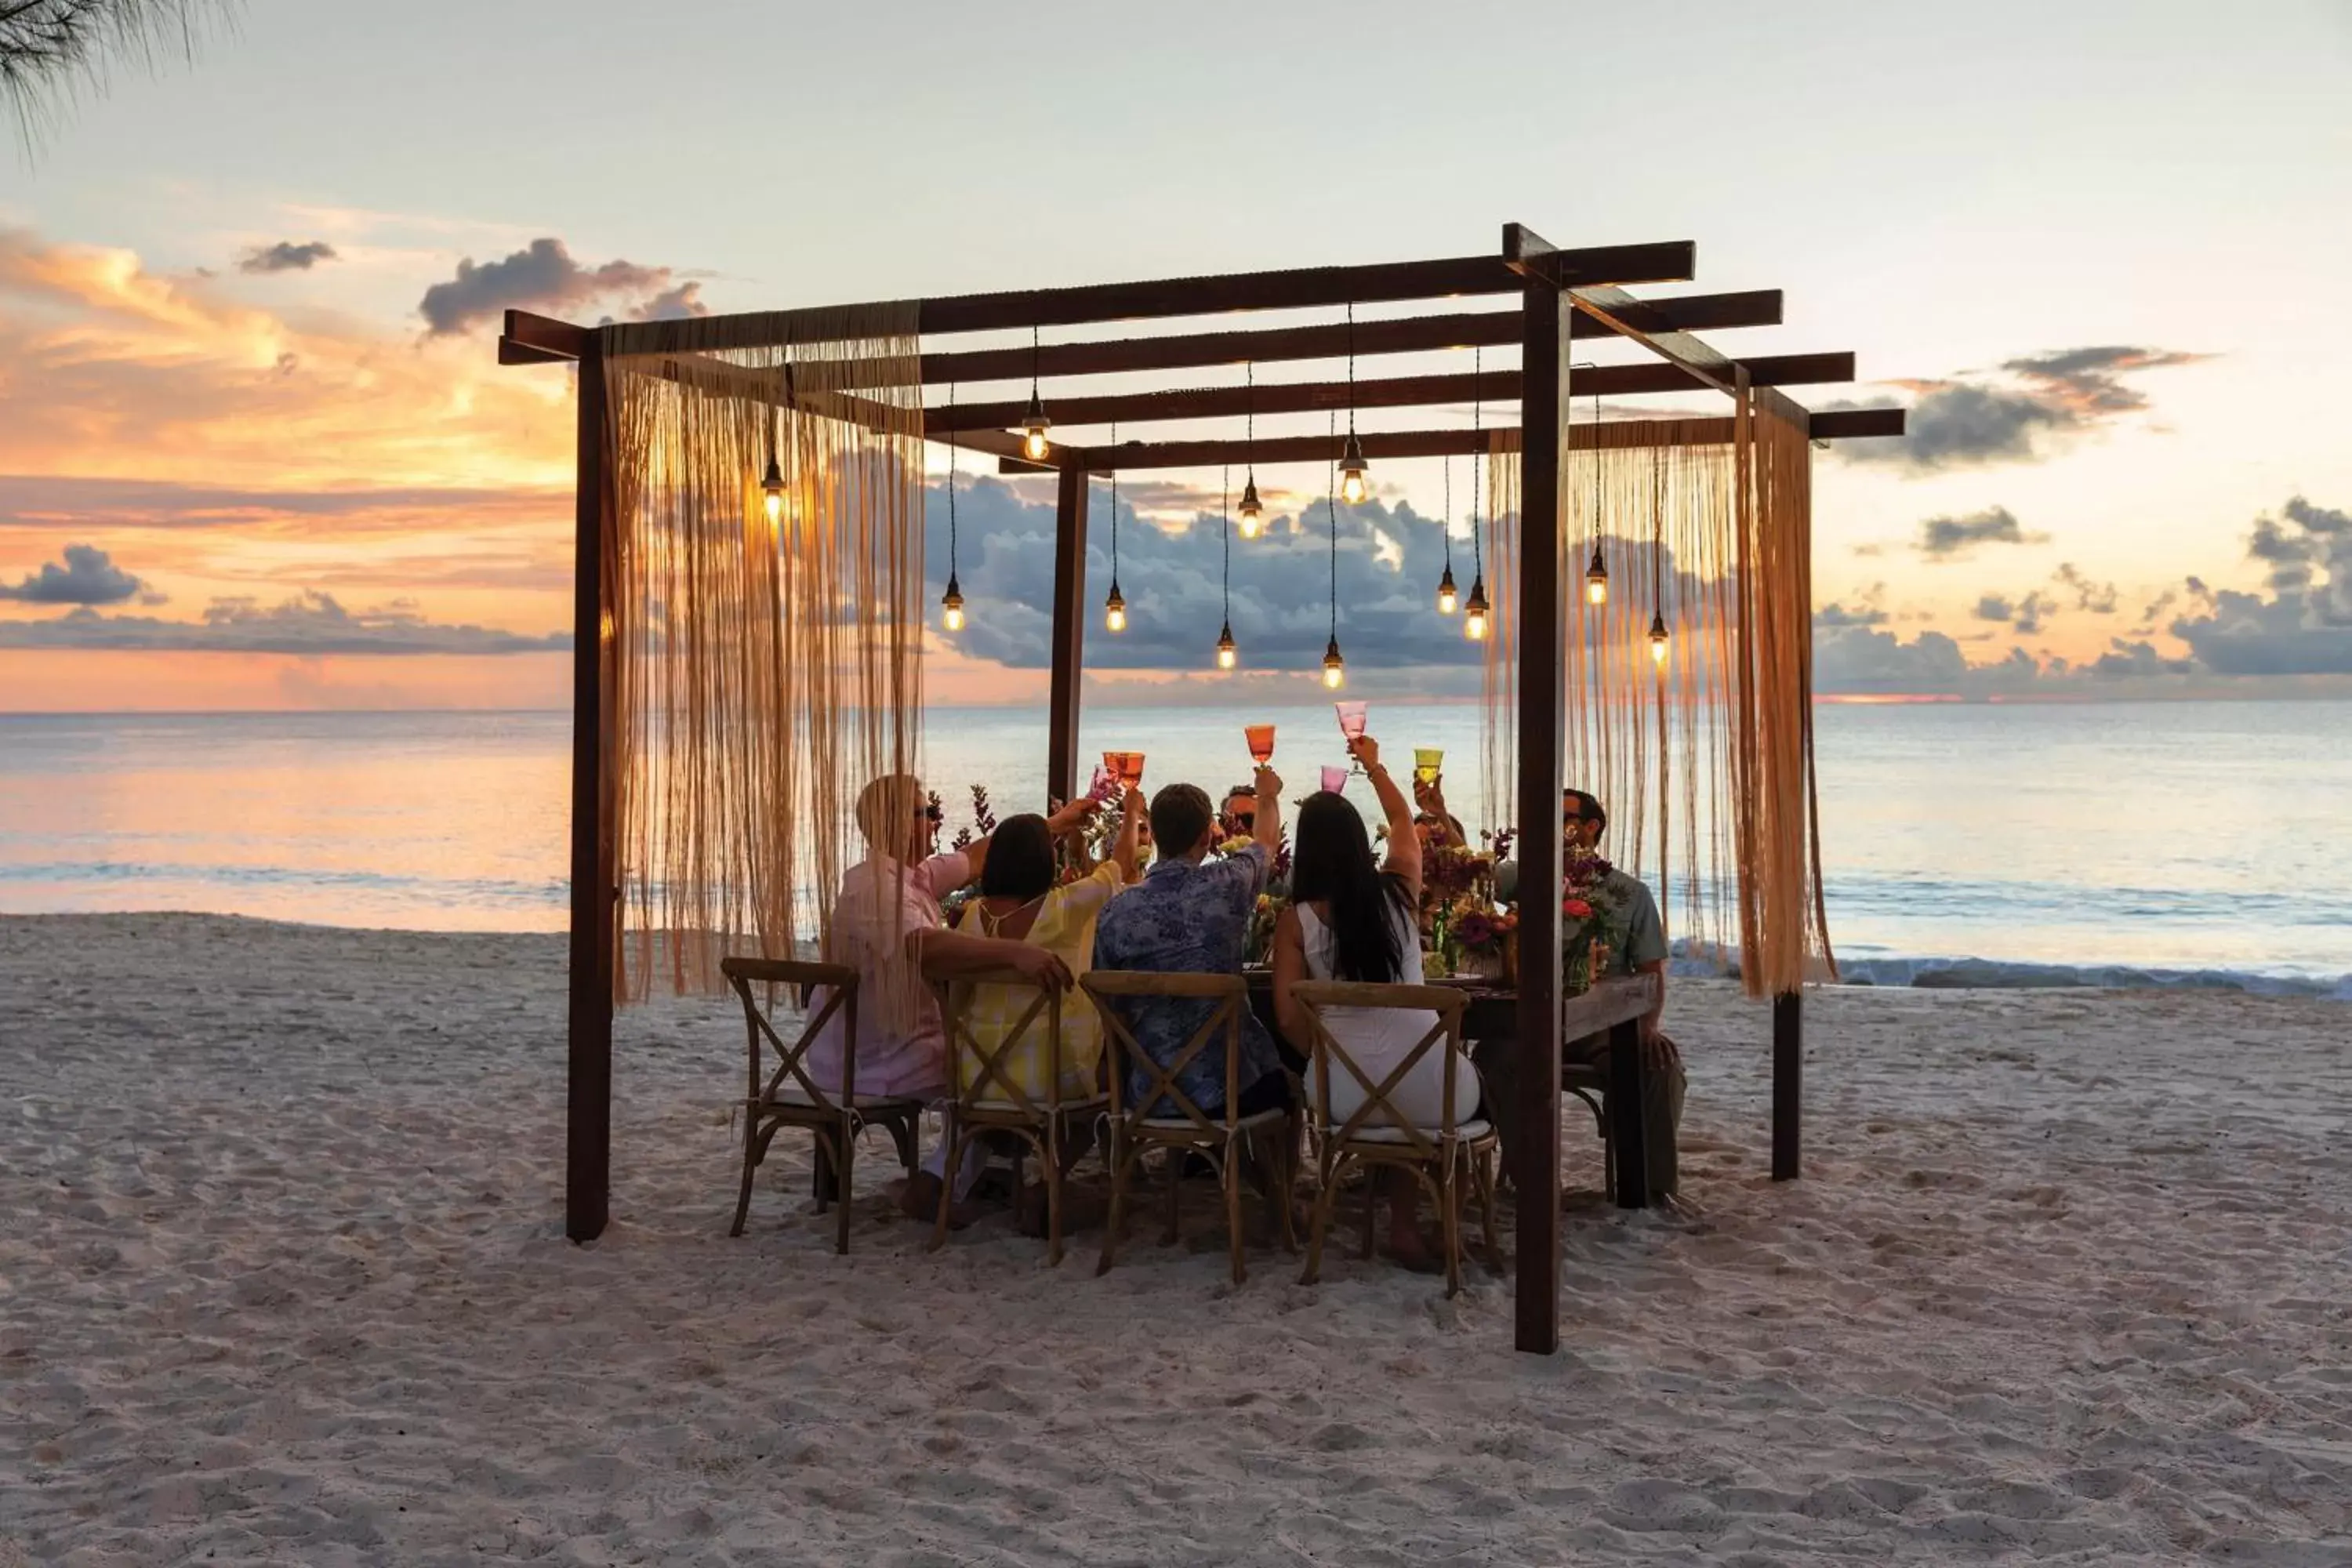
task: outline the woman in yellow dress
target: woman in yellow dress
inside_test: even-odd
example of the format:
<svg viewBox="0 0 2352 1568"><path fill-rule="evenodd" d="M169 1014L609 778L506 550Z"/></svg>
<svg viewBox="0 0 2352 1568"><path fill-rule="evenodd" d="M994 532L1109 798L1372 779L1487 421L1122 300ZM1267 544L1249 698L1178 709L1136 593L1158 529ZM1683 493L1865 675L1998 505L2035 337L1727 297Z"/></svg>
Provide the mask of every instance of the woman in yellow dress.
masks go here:
<svg viewBox="0 0 2352 1568"><path fill-rule="evenodd" d="M1075 979L1089 970L1097 916L1104 904L1135 877L1139 826L1147 808L1139 791L1129 789L1124 799L1120 829L1108 858L1071 881L1056 885L1054 837L1045 818L1028 813L1001 822L992 838L978 895L959 913L955 929L967 933L1016 941L1045 949L1060 958ZM1074 986L1061 993L1061 1099L1065 1103L1089 1098L1097 1091L1101 1043L1098 1019L1085 994ZM967 1016L971 1036L982 1050L998 1050L1035 998L1029 989L982 984L972 990ZM1000 1065L1004 1075L1042 1109L1051 1095L1048 1033L1040 1018ZM955 1064L957 1079L969 1082L980 1070L969 1049L959 1047L966 1059ZM992 1079L989 1088L999 1097L1003 1089Z"/></svg>

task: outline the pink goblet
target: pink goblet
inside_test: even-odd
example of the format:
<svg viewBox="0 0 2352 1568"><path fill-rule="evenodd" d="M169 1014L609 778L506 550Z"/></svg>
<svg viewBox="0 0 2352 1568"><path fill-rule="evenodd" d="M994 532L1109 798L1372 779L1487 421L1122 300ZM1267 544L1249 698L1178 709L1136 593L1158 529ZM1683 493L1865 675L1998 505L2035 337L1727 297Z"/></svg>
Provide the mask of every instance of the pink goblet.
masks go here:
<svg viewBox="0 0 2352 1568"><path fill-rule="evenodd" d="M1324 791L1336 794L1342 793L1350 773L1347 768L1328 764L1321 766L1321 787Z"/></svg>

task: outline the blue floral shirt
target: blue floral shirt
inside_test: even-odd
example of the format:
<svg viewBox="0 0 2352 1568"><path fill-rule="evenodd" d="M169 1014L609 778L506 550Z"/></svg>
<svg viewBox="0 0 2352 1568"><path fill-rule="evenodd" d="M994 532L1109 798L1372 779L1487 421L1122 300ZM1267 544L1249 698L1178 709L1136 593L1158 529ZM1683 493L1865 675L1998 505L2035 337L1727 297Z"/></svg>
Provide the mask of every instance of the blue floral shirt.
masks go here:
<svg viewBox="0 0 2352 1568"><path fill-rule="evenodd" d="M1265 847L1253 843L1227 857L1194 865L1180 858L1156 861L1138 884L1110 900L1097 921L1093 967L1160 973L1240 973L1247 928L1271 865ZM1217 1005L1207 999L1156 999L1129 1005L1128 1023L1141 1047L1164 1068L1174 1062ZM1180 1088L1204 1113L1220 1113L1225 1103L1223 1038L1219 1034L1176 1076ZM1274 1042L1254 1012L1244 1006L1236 1091L1242 1091L1282 1065ZM1150 1087L1139 1073L1130 1072L1128 1093L1138 1100ZM1154 1113L1175 1113L1165 1102Z"/></svg>

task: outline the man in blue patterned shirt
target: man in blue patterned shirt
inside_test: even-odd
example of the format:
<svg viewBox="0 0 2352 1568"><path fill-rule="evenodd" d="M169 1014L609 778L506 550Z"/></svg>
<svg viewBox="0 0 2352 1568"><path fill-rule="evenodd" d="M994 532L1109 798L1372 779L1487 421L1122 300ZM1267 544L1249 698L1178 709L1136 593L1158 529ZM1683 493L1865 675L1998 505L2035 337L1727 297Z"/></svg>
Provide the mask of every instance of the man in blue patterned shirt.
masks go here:
<svg viewBox="0 0 2352 1568"><path fill-rule="evenodd" d="M1172 784L1158 791L1150 806L1150 826L1161 855L1137 885L1111 900L1098 918L1093 960L1096 969L1234 974L1241 970L1245 934L1272 864L1267 845L1279 836L1281 779L1268 767L1255 772L1255 839L1222 858L1207 858L1219 836L1211 801L1196 784ZM1252 1011L1244 1009L1239 1051L1240 1115L1283 1108L1289 1102L1288 1082L1276 1042ZM1174 1062L1215 1007L1208 999L1155 999L1131 1005L1129 1022L1140 1047L1164 1068ZM1225 1101L1223 1051L1214 1041L1176 1075L1179 1086L1205 1113L1221 1116ZM1129 1094L1139 1097L1150 1088L1139 1074L1130 1074Z"/></svg>

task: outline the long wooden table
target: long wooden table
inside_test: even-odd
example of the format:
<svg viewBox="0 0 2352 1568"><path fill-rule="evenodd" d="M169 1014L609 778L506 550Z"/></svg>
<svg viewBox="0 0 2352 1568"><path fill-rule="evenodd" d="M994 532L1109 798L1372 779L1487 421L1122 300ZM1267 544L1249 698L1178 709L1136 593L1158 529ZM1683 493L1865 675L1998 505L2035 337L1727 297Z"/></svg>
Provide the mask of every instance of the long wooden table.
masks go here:
<svg viewBox="0 0 2352 1568"><path fill-rule="evenodd" d="M1646 1131L1642 1114L1644 1072L1640 1044L1639 1022L1654 1003L1656 981L1649 975L1609 979L1562 1003L1563 1048L1580 1060L1596 1054L1589 1042L1605 1036L1608 1045L1603 1083L1614 1193L1621 1207L1648 1206ZM1430 983L1456 986L1470 994L1464 1026L1465 1038L1472 1043L1516 1047L1518 1041L1518 998L1516 989L1487 981L1442 978ZM1526 1146L1531 1121L1543 1123L1558 1138L1558 1109L1510 1104L1487 1108L1505 1126L1507 1139ZM1276 1031L1271 971L1245 970L1253 1008L1270 1031Z"/></svg>

